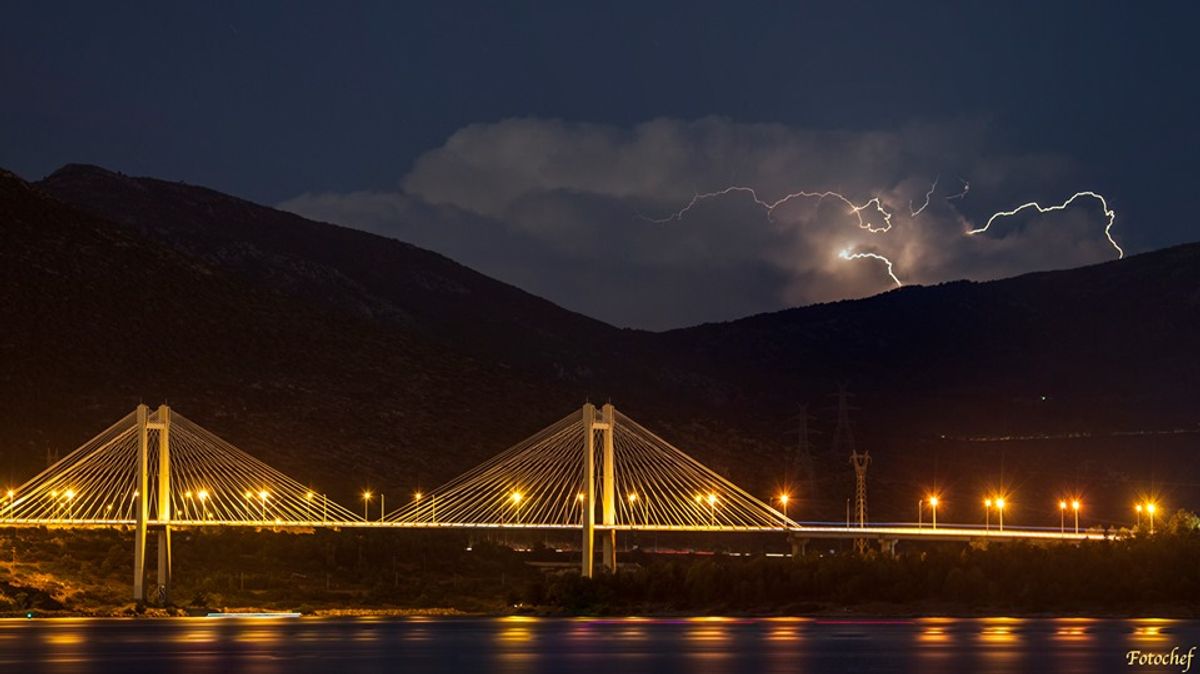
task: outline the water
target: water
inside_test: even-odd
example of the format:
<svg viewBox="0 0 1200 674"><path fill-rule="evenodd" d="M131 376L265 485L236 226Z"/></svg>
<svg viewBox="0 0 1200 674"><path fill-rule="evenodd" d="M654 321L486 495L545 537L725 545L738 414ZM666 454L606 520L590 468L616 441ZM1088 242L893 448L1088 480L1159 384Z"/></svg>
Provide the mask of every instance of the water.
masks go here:
<svg viewBox="0 0 1200 674"><path fill-rule="evenodd" d="M1180 672L1182 667L1127 666L1125 653L1133 648L1155 653L1200 644L1200 622L1157 620L1021 619L830 620L820 619L541 619L519 618L471 619L327 619L223 620L199 618L160 620L69 619L55 620L0 620L0 672L136 672L255 673L360 672L534 673L553 672L631 674L642 672L735 673L790 672L1063 672Z"/></svg>

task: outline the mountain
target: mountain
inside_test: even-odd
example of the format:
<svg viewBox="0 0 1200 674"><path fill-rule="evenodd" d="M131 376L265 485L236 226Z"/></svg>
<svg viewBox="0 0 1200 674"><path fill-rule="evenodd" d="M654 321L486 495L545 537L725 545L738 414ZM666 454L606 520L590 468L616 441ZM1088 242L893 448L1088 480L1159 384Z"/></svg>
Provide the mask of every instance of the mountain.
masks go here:
<svg viewBox="0 0 1200 674"><path fill-rule="evenodd" d="M445 479L572 411L589 397L600 402L636 371L659 384L639 388L622 400L641 412L667 408L652 403L637 409L635 400L674 400L660 391L696 380L638 334L591 320L470 270L437 254L381 237L318 223L200 188L149 179L133 179L95 167L67 166L34 186L10 174L0 177L3 286L0 321L7 328L0 346L8 365L0 376L0 403L5 410L0 436L13 482L34 469L48 446L65 452L138 403L164 401L298 478L348 493L366 484L398 493Z"/></svg>
<svg viewBox="0 0 1200 674"><path fill-rule="evenodd" d="M344 493L367 484L397 493L449 477L590 400L608 400L701 459L762 494L774 489L792 462L792 417L801 401L810 405L817 478L805 506L815 516L839 518L851 481L844 448L832 451L832 392L843 381L854 391L854 438L872 453L872 506L881 517L908 517L920 490L938 484L965 498L998 481L1034 493L1069 484L1112 493L1114 518L1129 490L1152 477L1182 500L1195 488L1175 476L1195 468L1200 360L1193 351L1200 328L1200 245L1182 246L1081 269L1033 274L1003 281L903 288L872 298L813 306L661 333L624 330L581 316L414 246L267 208L202 188L72 164L31 185L10 174L0 176L0 225L3 229L0 357L0 440L15 480L36 466L47 446L69 449L138 402L167 400L187 415L295 476Z"/></svg>

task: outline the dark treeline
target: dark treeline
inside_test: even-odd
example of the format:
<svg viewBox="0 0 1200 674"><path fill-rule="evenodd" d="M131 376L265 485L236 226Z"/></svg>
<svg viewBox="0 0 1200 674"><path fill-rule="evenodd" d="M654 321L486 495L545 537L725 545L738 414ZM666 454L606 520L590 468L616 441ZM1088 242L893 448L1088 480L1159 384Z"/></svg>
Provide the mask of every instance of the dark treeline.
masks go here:
<svg viewBox="0 0 1200 674"><path fill-rule="evenodd" d="M849 609L866 613L1062 613L1191 615L1200 602L1200 536L1196 516L1181 511L1151 536L1144 531L1126 539L1069 544L899 544L896 558L873 551L862 557L851 552L813 552L800 559L751 554L657 554L638 549L620 555L621 571L584 580L577 572L577 553L533 545L532 549L514 550L503 540L473 539L459 532L321 531L306 534L247 530L178 531L174 543L176 577L172 602L177 613L239 607L285 610L358 609L452 610L491 613L514 611L617 614L656 613L808 613ZM126 531L0 530L0 613L29 610L92 613L135 613L130 597L132 536ZM150 548L147 587L153 587L154 546Z"/></svg>

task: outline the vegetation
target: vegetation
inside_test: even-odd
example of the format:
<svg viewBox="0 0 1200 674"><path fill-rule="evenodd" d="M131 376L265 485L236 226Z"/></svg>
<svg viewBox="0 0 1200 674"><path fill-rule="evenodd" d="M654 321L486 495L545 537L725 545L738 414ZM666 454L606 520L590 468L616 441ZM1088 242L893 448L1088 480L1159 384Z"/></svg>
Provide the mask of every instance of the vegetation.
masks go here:
<svg viewBox="0 0 1200 674"><path fill-rule="evenodd" d="M618 614L677 613L812 613L850 610L861 613L1039 613L1194 615L1200 603L1200 518L1181 510L1152 536L1142 532L1124 540L1065 544L900 544L896 558L873 552L860 557L847 550L795 559L754 554L654 554L638 549L622 555L620 573L584 580L575 569L578 553L536 545L518 550L501 542L473 541L464 534L448 532L320 531L303 534L246 530L177 531L173 540L176 570L172 613L252 608L311 612L345 610L495 613L519 611ZM145 609L130 602L132 535L114 531L0 530L0 613L133 614ZM154 551L151 545L147 588L154 586Z"/></svg>

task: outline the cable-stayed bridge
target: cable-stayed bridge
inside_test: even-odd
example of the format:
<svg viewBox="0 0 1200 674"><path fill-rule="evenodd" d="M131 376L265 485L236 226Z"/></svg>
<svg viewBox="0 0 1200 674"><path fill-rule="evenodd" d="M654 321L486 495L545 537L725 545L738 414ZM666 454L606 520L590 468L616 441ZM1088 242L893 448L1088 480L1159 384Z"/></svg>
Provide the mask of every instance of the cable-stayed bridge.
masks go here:
<svg viewBox="0 0 1200 674"><path fill-rule="evenodd" d="M142 405L18 488L6 492L0 506L0 526L95 527L131 528L135 531L134 598L144 599L145 559L149 534L157 538L159 596L164 598L170 585L170 530L188 527L534 529L578 530L581 534L581 573L591 577L598 537L604 567L615 571L618 531L737 532L778 532L790 534L800 546L810 538L876 539L893 551L896 540L1084 540L1090 535L1027 529L987 530L963 527L801 525L608 405L598 408L589 404L451 481L372 521L258 460L164 405L154 410Z"/></svg>

